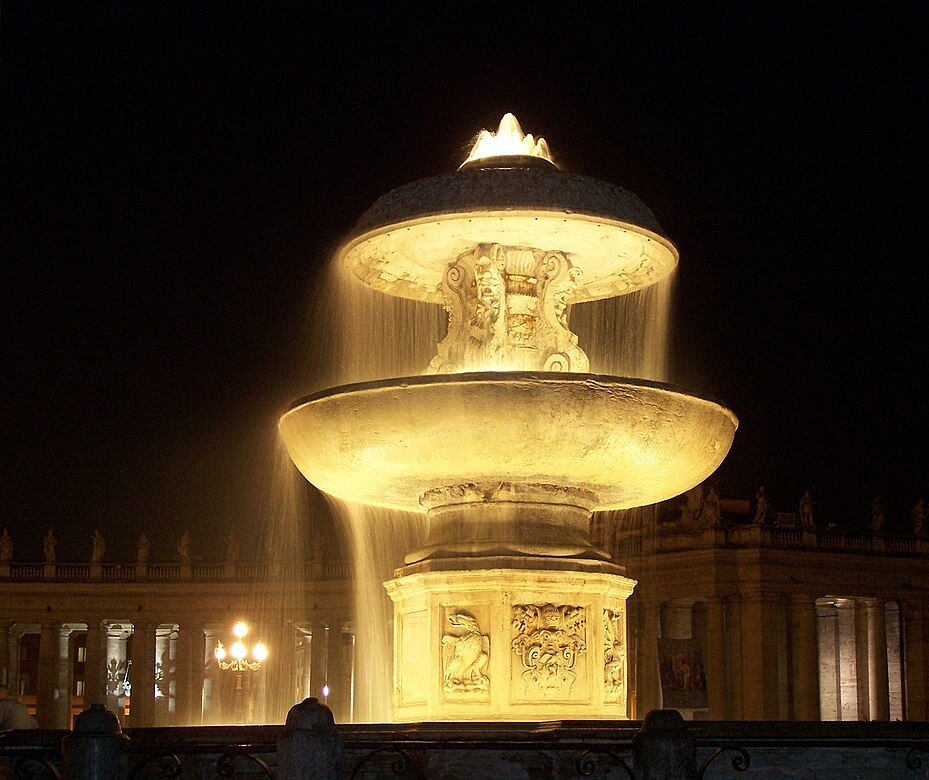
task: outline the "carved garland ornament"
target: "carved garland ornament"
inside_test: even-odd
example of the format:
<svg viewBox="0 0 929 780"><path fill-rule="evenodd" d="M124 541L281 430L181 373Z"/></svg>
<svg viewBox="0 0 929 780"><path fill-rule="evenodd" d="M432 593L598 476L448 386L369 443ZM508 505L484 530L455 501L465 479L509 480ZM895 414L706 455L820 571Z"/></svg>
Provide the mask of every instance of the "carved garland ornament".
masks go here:
<svg viewBox="0 0 929 780"><path fill-rule="evenodd" d="M537 688L542 694L548 696L568 694L577 676L574 671L579 655L586 651L586 620L584 607L547 603L542 605L530 604L513 606L513 625L515 636L510 645L524 667L521 676L525 685Z"/></svg>
<svg viewBox="0 0 929 780"><path fill-rule="evenodd" d="M626 676L625 661L625 650L623 632L623 614L612 610L603 610L604 648L604 674L605 700L609 702L623 701L625 696L625 680Z"/></svg>

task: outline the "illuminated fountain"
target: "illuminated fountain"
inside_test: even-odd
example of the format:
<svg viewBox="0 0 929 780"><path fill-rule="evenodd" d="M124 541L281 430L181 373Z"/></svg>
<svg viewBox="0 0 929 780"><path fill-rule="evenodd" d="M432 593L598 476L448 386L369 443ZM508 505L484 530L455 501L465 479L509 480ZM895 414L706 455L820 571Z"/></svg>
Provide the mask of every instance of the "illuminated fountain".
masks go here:
<svg viewBox="0 0 929 780"><path fill-rule="evenodd" d="M708 477L727 455L738 421L728 409L665 384L589 373L589 360L567 324L571 305L626 294L659 282L673 271L679 255L638 198L608 183L562 171L551 161L545 141L523 135L514 117L507 114L496 134L484 132L459 171L402 185L378 200L362 217L335 260L359 282L385 294L445 305L449 330L424 374L336 387L299 400L280 418L279 429L293 461L308 480L331 496L367 505L427 514L429 532L422 548L410 551L386 588L394 604L394 715L397 720L532 720L627 717L626 602L635 584L608 554L590 544L590 512L644 506L679 495Z"/></svg>

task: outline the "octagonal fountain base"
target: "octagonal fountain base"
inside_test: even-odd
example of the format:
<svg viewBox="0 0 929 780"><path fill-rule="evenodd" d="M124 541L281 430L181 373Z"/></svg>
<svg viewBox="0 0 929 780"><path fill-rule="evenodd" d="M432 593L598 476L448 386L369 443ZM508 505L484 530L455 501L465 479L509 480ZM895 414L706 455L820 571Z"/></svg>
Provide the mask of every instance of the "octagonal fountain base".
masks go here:
<svg viewBox="0 0 929 780"><path fill-rule="evenodd" d="M394 605L394 719L401 722L482 720L623 719L627 717L626 631L626 601L636 583L616 572L621 568L600 562L598 571L585 570L589 563L558 559L505 557L480 559L480 570L444 569L439 561L404 567L386 586Z"/></svg>

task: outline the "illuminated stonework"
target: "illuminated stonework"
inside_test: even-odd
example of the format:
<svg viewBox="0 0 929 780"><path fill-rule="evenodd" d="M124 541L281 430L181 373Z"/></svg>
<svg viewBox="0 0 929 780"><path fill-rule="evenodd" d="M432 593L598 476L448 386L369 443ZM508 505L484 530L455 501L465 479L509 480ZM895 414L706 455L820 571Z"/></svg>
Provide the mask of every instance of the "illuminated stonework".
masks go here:
<svg viewBox="0 0 929 780"><path fill-rule="evenodd" d="M587 357L577 345L578 339L567 327L567 305L581 272L560 252L493 244L480 246L463 254L446 268L442 282L444 305L449 314L448 336L439 344L437 355L429 366L429 373L447 373L482 370L533 370L587 372L589 365Z"/></svg>
<svg viewBox="0 0 929 780"><path fill-rule="evenodd" d="M582 606L546 604L516 604L512 606L513 616L512 623L514 635L510 645L522 664L519 676L522 697L528 699L555 700L570 700L572 690L578 679L578 672L585 668L578 663L587 652L587 628L586 611Z"/></svg>
<svg viewBox="0 0 929 780"><path fill-rule="evenodd" d="M569 305L631 293L660 281L673 272L679 255L648 210L634 195L605 182L559 171L542 140L523 135L514 117L506 117L497 133L485 133L458 172L406 184L382 197L363 215L335 262L352 279L385 294L443 305L448 313L448 331L424 374L333 388L295 402L278 425L292 459L309 481L333 496L358 503L427 514L430 529L421 548L409 551L394 579L384 585L394 603L394 713L397 720L531 720L627 717L625 603L635 584L608 554L591 544L589 529L592 511L645 506L679 495L707 478L725 458L737 426L735 415L719 404L658 382L590 374L589 360L568 325Z"/></svg>
<svg viewBox="0 0 929 780"><path fill-rule="evenodd" d="M473 568L410 567L385 585L394 604L395 717L401 721L438 720L489 720L620 719L627 717L626 695L617 695L616 676L621 676L620 689L625 693L625 666L605 680L602 648L609 639L598 616L608 612L625 625L625 603L636 583L616 572L620 568L606 563L602 571L561 569L536 560L533 569L503 568L478 568L481 562L471 559L466 563ZM483 565L506 564L504 559L484 559Z"/></svg>

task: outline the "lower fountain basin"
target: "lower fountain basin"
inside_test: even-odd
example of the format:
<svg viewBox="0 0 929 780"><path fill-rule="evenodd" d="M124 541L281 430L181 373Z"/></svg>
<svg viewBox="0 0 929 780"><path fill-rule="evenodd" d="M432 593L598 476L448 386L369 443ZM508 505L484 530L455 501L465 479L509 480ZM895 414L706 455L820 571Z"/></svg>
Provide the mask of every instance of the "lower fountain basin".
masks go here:
<svg viewBox="0 0 929 780"><path fill-rule="evenodd" d="M429 497L437 492L491 485L544 486L539 499L564 486L567 495L556 503L582 503L587 510L621 509L652 504L683 493L713 473L729 451L739 421L727 407L662 383L590 374L531 372L488 372L398 378L336 387L299 400L280 418L279 429L292 460L307 479L319 489L338 498L363 504L419 512L433 508Z"/></svg>

